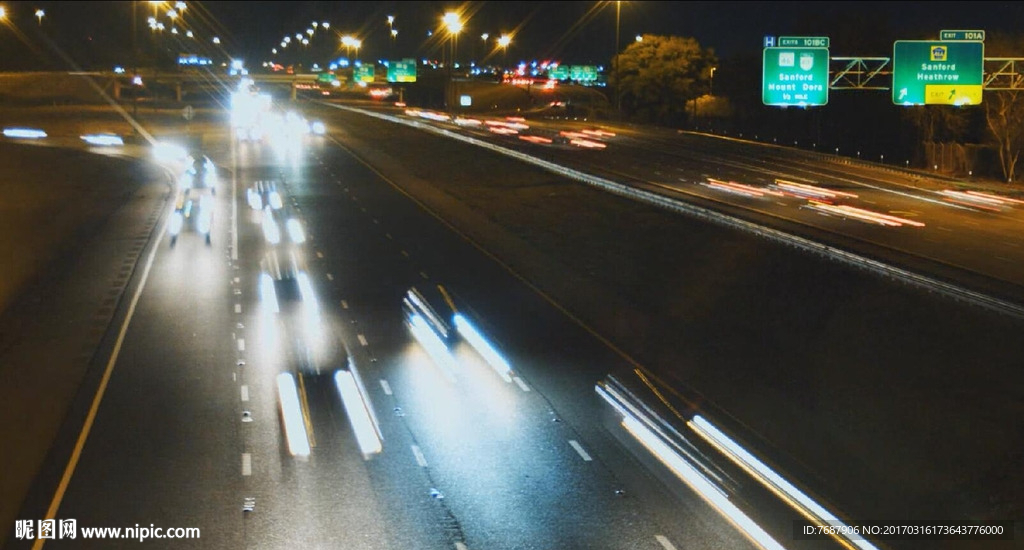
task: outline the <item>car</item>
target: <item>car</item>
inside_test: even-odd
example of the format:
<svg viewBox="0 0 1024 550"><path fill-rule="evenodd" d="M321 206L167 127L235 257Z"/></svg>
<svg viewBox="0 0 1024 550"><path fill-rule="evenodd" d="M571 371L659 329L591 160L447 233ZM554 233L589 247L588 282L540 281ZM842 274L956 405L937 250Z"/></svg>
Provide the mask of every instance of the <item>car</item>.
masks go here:
<svg viewBox="0 0 1024 550"><path fill-rule="evenodd" d="M456 332L452 324L453 311L441 287L418 287L414 286L407 291L402 300L402 306L406 321L412 326L416 317L421 318L432 331L445 343L450 343L455 340Z"/></svg>
<svg viewBox="0 0 1024 550"><path fill-rule="evenodd" d="M305 231L301 222L298 217L290 207L284 205L276 211L268 204L264 209L261 224L264 236L268 244L272 245L285 244L292 244L296 245L303 244L306 240Z"/></svg>
<svg viewBox="0 0 1024 550"><path fill-rule="evenodd" d="M247 189L247 202L252 210L262 211L268 206L273 210L280 210L283 206L283 199L277 188L277 183L271 180L267 181L257 181Z"/></svg>
<svg viewBox="0 0 1024 550"><path fill-rule="evenodd" d="M211 190L202 188L185 188L178 191L168 228L171 238L171 247L175 245L179 235L184 231L191 230L203 236L207 245L211 244L211 235L214 211L214 200Z"/></svg>
<svg viewBox="0 0 1024 550"><path fill-rule="evenodd" d="M185 171L179 179L179 188L183 189L196 188L210 189L211 194L215 195L218 182L218 177L215 163L208 156L201 154L191 154L186 157L185 162L186 167Z"/></svg>

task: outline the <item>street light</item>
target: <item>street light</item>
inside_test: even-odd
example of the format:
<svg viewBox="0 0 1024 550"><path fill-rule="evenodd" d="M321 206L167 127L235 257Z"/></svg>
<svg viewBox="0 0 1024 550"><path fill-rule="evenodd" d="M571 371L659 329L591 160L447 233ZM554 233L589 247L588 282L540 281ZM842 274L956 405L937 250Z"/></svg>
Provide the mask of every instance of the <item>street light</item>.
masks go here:
<svg viewBox="0 0 1024 550"><path fill-rule="evenodd" d="M451 11L444 14L442 21L449 34L451 41L451 57L448 66L448 82L449 90L447 103L446 107L450 110L454 102L454 87L452 69L455 62L457 43L457 35L463 29L464 25L458 13Z"/></svg>
<svg viewBox="0 0 1024 550"><path fill-rule="evenodd" d="M711 67L710 69L709 90L709 95L713 96L713 80L714 74L717 68L718 67Z"/></svg>
<svg viewBox="0 0 1024 550"><path fill-rule="evenodd" d="M510 35L504 34L498 38L497 44L503 49L503 71L505 70L505 66L507 66L507 49L511 42L512 38Z"/></svg>
<svg viewBox="0 0 1024 550"><path fill-rule="evenodd" d="M6 8L2 6L0 6L0 20L3 20L7 18Z"/></svg>
<svg viewBox="0 0 1024 550"><path fill-rule="evenodd" d="M186 8L186 3L182 1L179 1L175 3L175 8L180 12L184 12Z"/></svg>
<svg viewBox="0 0 1024 550"><path fill-rule="evenodd" d="M221 42L220 38L218 37L213 37L212 39L212 43L215 44L219 45Z"/></svg>
<svg viewBox="0 0 1024 550"><path fill-rule="evenodd" d="M615 85L616 107L617 111L621 111L621 95L619 92L621 86L618 80L618 65L617 58L619 50L620 40L619 36L620 30L620 23L621 1L616 1L616 17L615 40L614 51L612 61L612 66L613 70Z"/></svg>
<svg viewBox="0 0 1024 550"><path fill-rule="evenodd" d="M326 30L330 28L330 23L325 21L321 23L321 26Z"/></svg>
<svg viewBox="0 0 1024 550"><path fill-rule="evenodd" d="M189 30L187 30L186 33L186 37L190 38L194 38L194 34L193 31Z"/></svg>
<svg viewBox="0 0 1024 550"><path fill-rule="evenodd" d="M638 34L635 37L635 41L638 42L638 43L643 41L643 39L642 35Z"/></svg>
<svg viewBox="0 0 1024 550"><path fill-rule="evenodd" d="M41 21L45 14L44 10L42 9L37 9L35 12L35 16L37 17L39 25L41 25Z"/></svg>

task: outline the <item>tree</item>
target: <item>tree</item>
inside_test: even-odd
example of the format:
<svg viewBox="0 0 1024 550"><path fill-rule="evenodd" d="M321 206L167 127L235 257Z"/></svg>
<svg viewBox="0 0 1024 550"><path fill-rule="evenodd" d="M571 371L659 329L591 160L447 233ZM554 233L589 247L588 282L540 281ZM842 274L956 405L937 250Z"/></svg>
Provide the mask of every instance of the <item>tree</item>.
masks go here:
<svg viewBox="0 0 1024 550"><path fill-rule="evenodd" d="M984 99L986 122L997 151L1003 175L1007 182L1012 182L1015 174L1015 168L1024 144L1024 96L1019 88L1014 89L999 89L986 92ZM992 33L986 42L985 54L991 57L1020 57L1024 52L1024 35L1007 35Z"/></svg>
<svg viewBox="0 0 1024 550"><path fill-rule="evenodd" d="M708 92L711 69L718 61L711 49L703 49L694 38L673 36L643 35L642 40L632 43L613 60L611 83L619 96L624 109L631 114L646 120L673 123L678 123L685 120L688 102Z"/></svg>
<svg viewBox="0 0 1024 550"><path fill-rule="evenodd" d="M994 139L1004 177L1008 183L1014 180L1015 170L1021 151L1024 146L1024 97L1019 90L1007 90L987 93L984 101L987 125Z"/></svg>

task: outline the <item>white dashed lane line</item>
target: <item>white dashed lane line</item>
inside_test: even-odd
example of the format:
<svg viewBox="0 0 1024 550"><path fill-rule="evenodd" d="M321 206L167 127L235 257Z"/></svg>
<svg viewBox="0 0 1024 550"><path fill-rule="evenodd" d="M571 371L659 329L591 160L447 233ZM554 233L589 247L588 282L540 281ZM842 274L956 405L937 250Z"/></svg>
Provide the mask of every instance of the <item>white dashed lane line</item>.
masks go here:
<svg viewBox="0 0 1024 550"><path fill-rule="evenodd" d="M361 345L365 347L368 346L368 342L364 335L360 333L360 334L356 335Z"/></svg>
<svg viewBox="0 0 1024 550"><path fill-rule="evenodd" d="M583 448L576 440L569 440L569 443L573 448L581 457L585 461L592 461L592 458Z"/></svg>
<svg viewBox="0 0 1024 550"><path fill-rule="evenodd" d="M392 393L391 387L387 381L381 378L380 383L380 384L385 394L390 396Z"/></svg>
<svg viewBox="0 0 1024 550"><path fill-rule="evenodd" d="M427 462L420 448L416 445L411 445L411 448L417 462L420 467L427 467Z"/></svg>

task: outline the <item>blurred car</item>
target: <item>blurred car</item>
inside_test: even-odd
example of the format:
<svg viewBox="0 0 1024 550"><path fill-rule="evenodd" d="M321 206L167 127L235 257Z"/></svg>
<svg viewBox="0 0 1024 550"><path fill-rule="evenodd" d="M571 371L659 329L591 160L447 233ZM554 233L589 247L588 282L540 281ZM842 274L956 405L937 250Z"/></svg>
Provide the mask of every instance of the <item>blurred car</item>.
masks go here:
<svg viewBox="0 0 1024 550"><path fill-rule="evenodd" d="M211 193L215 195L218 182L218 177L215 163L206 155L199 154L195 155L188 155L185 160L186 170L179 179L179 188L183 189L196 188L209 189Z"/></svg>
<svg viewBox="0 0 1024 550"><path fill-rule="evenodd" d="M264 209L261 222L263 233L267 243L272 245L285 244L303 244L306 240L305 232L302 224L298 217L290 207L284 205L276 211L268 204Z"/></svg>
<svg viewBox="0 0 1024 550"><path fill-rule="evenodd" d="M179 190L168 228L171 238L171 246L175 245L179 234L185 231L193 231L203 236L207 245L211 244L211 235L214 212L214 201L212 190L203 188L187 188Z"/></svg>
<svg viewBox="0 0 1024 550"><path fill-rule="evenodd" d="M252 186L247 189L247 202L252 210L262 211L267 207L273 210L278 210L283 208L283 199L277 188L276 182L272 181L257 181Z"/></svg>
<svg viewBox="0 0 1024 550"><path fill-rule="evenodd" d="M307 312L316 315L319 310L310 280L300 257L295 251L272 249L265 255L260 264L261 271L259 289L261 303L267 310L288 316L304 306Z"/></svg>
<svg viewBox="0 0 1024 550"><path fill-rule="evenodd" d="M454 313L440 287L425 286L421 287L413 287L408 290L403 298L402 305L406 320L412 325L416 317L422 318L430 328L443 342L450 343L455 339L456 332L453 328L452 321Z"/></svg>

